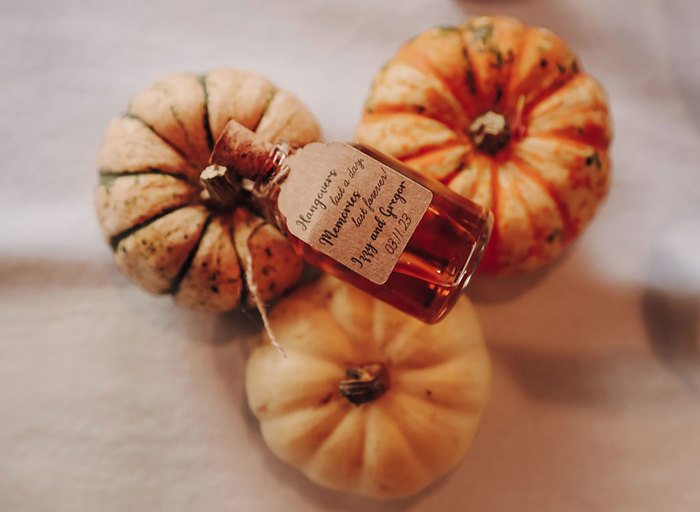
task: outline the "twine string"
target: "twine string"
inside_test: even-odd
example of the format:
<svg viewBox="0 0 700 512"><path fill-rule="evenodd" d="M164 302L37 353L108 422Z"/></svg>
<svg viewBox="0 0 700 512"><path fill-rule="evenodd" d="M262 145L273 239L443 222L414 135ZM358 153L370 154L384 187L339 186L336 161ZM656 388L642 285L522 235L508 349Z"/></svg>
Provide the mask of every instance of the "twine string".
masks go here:
<svg viewBox="0 0 700 512"><path fill-rule="evenodd" d="M272 330L264 303L260 297L253 273L253 261L249 249L247 252L245 259L246 264L245 275L247 286L254 303L261 317L265 331L270 342L277 350L281 354L283 358L287 357L286 353L277 340Z"/></svg>

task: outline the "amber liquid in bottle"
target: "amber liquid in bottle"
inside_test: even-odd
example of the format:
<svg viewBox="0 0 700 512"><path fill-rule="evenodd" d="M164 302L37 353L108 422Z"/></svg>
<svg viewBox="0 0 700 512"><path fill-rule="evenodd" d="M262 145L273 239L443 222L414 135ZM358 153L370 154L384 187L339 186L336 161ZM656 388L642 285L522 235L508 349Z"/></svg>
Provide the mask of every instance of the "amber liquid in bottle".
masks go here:
<svg viewBox="0 0 700 512"><path fill-rule="evenodd" d="M490 211L457 194L437 181L422 176L394 158L361 144L349 144L354 148L432 191L432 199L386 282L378 285L293 235L287 227L286 219L276 208L272 208L274 218L279 226L288 236L295 251L309 263L359 288L405 312L428 323L438 322L446 315L455 303L474 272L489 240L493 224L493 217ZM264 195L266 201L276 204L281 184L268 188Z"/></svg>

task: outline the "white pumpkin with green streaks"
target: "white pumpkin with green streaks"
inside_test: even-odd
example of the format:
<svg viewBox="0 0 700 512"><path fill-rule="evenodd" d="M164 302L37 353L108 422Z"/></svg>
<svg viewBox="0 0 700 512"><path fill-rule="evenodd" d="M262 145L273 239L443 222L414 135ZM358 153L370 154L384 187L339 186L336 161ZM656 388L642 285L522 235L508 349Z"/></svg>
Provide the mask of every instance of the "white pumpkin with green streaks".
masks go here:
<svg viewBox="0 0 700 512"><path fill-rule="evenodd" d="M238 307L245 285L244 272L246 257L252 257L254 276L262 301L272 300L296 284L302 272L302 263L279 230L248 209L245 202L226 209L214 209L201 200L199 175L207 164L212 146L228 121L234 119L270 141L284 139L293 146L301 146L320 138L320 130L312 114L291 94L277 89L267 78L251 72L221 69L201 77L189 74L169 74L137 94L130 102L127 113L110 122L98 153L100 180L95 199L98 218L104 234L113 249L116 264L129 279L153 294L172 294L178 303L188 307L225 312Z"/></svg>

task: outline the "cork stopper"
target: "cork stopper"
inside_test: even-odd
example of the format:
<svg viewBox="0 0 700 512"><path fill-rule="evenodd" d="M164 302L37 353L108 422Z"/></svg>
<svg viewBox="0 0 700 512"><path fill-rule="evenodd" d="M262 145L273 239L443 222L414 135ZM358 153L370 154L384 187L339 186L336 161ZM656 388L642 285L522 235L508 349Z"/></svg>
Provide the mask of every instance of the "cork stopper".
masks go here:
<svg viewBox="0 0 700 512"><path fill-rule="evenodd" d="M227 124L217 141L210 157L210 164L220 165L230 169L240 176L254 181L259 175L269 170L272 166L271 157L271 150L274 146L269 142L259 137L253 132L234 120L230 120Z"/></svg>

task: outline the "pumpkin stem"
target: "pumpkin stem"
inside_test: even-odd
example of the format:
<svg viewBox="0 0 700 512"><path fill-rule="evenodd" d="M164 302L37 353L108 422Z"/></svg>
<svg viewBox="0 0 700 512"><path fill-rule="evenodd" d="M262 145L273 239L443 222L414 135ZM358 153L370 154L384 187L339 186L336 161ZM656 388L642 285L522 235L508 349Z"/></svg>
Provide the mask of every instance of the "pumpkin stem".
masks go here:
<svg viewBox="0 0 700 512"><path fill-rule="evenodd" d="M378 398L387 391L389 384L388 373L384 364L380 363L370 363L354 368L350 368L346 370L346 375L349 379L339 382L339 390L342 395L352 403L358 406L364 403L370 402Z"/></svg>
<svg viewBox="0 0 700 512"><path fill-rule="evenodd" d="M220 210L231 209L236 204L236 200L241 187L239 183L231 180L226 167L219 165L210 165L203 170L200 176L200 181L203 187L201 197L204 202Z"/></svg>
<svg viewBox="0 0 700 512"><path fill-rule="evenodd" d="M471 138L478 150L494 155L507 145L510 139L510 127L508 121L504 115L492 111L488 111L475 119L469 128L468 132Z"/></svg>

